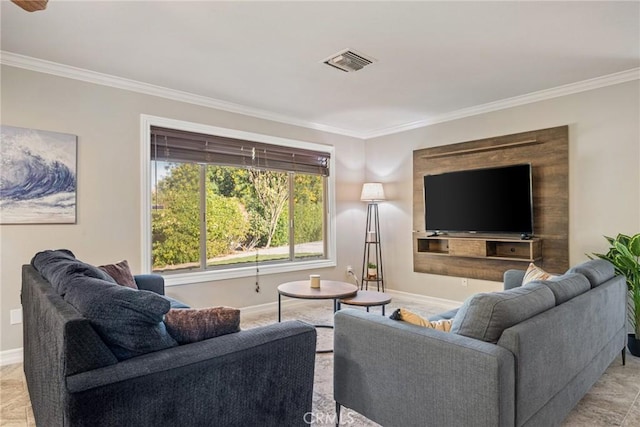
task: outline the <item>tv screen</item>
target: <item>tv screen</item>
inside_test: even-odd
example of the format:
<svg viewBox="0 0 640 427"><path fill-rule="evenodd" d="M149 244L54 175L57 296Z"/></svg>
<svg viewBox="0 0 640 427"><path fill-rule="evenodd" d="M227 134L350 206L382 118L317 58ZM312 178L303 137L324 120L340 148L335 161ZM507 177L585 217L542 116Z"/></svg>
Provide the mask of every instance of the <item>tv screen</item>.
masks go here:
<svg viewBox="0 0 640 427"><path fill-rule="evenodd" d="M533 216L531 170L530 163L510 166L451 172L424 176L425 225L427 231L440 232L472 232L533 234Z"/></svg>

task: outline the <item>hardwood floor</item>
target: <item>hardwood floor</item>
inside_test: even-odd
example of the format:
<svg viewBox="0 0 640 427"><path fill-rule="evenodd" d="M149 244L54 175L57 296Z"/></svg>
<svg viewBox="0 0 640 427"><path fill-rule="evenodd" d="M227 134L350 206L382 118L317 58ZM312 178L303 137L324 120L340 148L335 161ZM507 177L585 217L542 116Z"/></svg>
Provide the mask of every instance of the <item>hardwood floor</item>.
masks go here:
<svg viewBox="0 0 640 427"><path fill-rule="evenodd" d="M620 355L613 363L585 397L578 403L563 423L563 427L579 427L640 426L640 358L627 354L626 366L622 366ZM35 426L21 363L0 367L0 427ZM326 414L328 421L333 414L334 408L332 388L333 354L317 354L316 362L313 405L314 414ZM313 301L283 307L283 320L298 319L314 324L332 322L332 305L330 301ZM436 302L430 304L394 297L392 302L387 308L387 316L396 308L405 307L426 317L453 308L444 303ZM253 314L242 315L242 328L246 329L278 321L275 309L273 313ZM343 419L352 419L352 426L365 427L374 427L378 425L354 412L346 418L343 411ZM331 330L319 330L318 348L322 348L333 345ZM329 424L313 424L317 426L333 425ZM371 308L373 313L380 308Z"/></svg>

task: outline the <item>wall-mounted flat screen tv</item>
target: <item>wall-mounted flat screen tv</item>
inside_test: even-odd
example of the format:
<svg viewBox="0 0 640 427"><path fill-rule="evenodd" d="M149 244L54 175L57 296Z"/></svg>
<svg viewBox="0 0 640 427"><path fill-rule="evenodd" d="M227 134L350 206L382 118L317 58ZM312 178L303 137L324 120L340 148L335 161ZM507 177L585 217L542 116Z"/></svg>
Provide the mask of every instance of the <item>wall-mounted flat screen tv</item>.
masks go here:
<svg viewBox="0 0 640 427"><path fill-rule="evenodd" d="M520 164L508 166L450 172L424 176L424 190L425 224L427 231L436 232L515 233L533 235L533 208L531 170L531 164Z"/></svg>

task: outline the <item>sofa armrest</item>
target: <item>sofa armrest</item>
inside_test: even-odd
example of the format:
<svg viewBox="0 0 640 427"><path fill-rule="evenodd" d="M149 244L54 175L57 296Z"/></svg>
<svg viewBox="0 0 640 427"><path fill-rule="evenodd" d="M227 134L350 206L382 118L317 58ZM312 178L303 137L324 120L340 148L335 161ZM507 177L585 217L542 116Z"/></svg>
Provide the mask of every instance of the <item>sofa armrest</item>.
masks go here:
<svg viewBox="0 0 640 427"><path fill-rule="evenodd" d="M453 334L420 327L373 314L347 308L336 313L334 343L334 397L337 403L352 409L385 426L463 425L486 426L500 426L513 425L515 419L514 406L514 357L510 352L496 345Z"/></svg>
<svg viewBox="0 0 640 427"><path fill-rule="evenodd" d="M522 281L524 277L526 272L523 270L510 269L510 270L505 271L503 275L504 289L505 290L516 288L522 286Z"/></svg>
<svg viewBox="0 0 640 427"><path fill-rule="evenodd" d="M134 278L138 287L138 289L151 291L164 296L164 279L161 275L155 274L142 274L140 275L135 275Z"/></svg>
<svg viewBox="0 0 640 427"><path fill-rule="evenodd" d="M304 413L311 411L316 341L315 327L299 321L288 321L247 330L169 349L126 360L114 365L67 377L69 413L79 420L93 420L99 425L137 425L142 426L183 425L186 419L193 425L304 425L303 419ZM96 406L97 401L110 403ZM69 425L84 425L74 423L72 419Z"/></svg>

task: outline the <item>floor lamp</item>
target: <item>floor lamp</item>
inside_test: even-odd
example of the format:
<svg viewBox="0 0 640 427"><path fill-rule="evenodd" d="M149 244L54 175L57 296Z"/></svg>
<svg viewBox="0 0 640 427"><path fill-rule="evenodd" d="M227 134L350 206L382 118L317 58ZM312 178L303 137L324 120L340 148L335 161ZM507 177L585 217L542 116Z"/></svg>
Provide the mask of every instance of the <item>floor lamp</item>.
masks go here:
<svg viewBox="0 0 640 427"><path fill-rule="evenodd" d="M368 290L368 282L375 282L378 290L384 292L384 284L382 262L382 255L380 239L380 232L378 206L377 202L386 200L382 183L364 183L361 194L361 201L368 201L365 239L363 260L361 289Z"/></svg>

